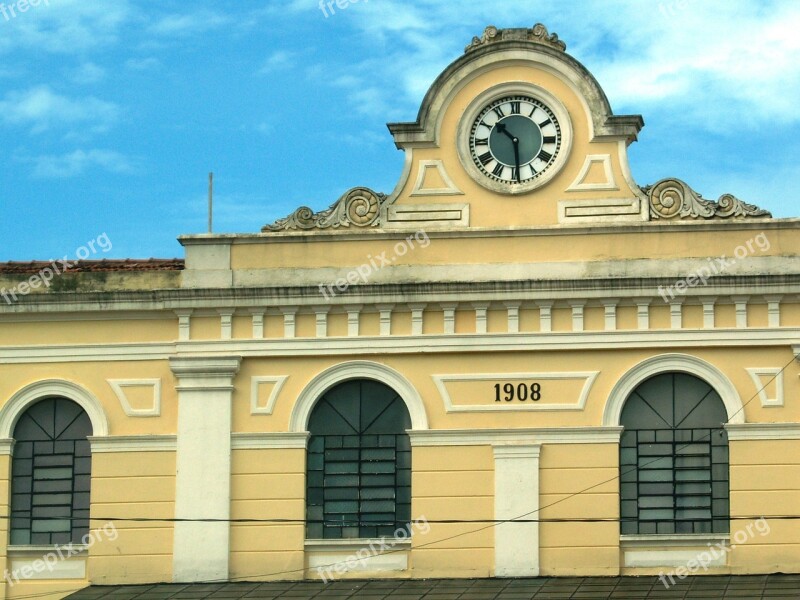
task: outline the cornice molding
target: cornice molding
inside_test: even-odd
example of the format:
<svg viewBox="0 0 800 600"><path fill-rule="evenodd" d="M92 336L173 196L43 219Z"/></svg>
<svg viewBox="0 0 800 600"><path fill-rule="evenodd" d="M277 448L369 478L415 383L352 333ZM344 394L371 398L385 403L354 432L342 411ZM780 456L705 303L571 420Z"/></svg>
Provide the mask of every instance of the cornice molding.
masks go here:
<svg viewBox="0 0 800 600"><path fill-rule="evenodd" d="M420 336L406 335L324 338L302 338L202 341L189 341L170 344L110 344L34 346L0 346L0 362L7 364L70 362L147 361L168 359L180 352L181 358L192 357L209 360L223 354L246 358L268 356L273 357L333 355L339 356L368 353L395 354L415 354L420 352ZM440 334L424 336L426 351L430 353L511 351L573 350L577 347L588 350L695 348L735 347L752 348L754 339L758 340L759 346L772 347L792 346L800 337L800 330L793 328L770 329L749 328L745 329L694 330L675 331L659 329L645 331L635 330L497 334ZM795 345L793 351L797 356L800 346Z"/></svg>
<svg viewBox="0 0 800 600"><path fill-rule="evenodd" d="M600 222L596 224L583 223L567 226L562 224L496 227L472 227L468 229L446 227L426 230L430 239L516 237L561 237L611 234L616 235L654 233L661 235L668 233L703 232L788 229L796 229L800 224L800 217L788 218L777 218L759 221L736 220L730 221L708 220L685 220L619 221L612 223ZM287 230L264 233L218 234L187 234L179 236L178 240L183 246L202 245L213 245L226 246L246 244L281 243L297 243L299 237L304 243L327 242L334 240L358 241L375 240L400 240L408 232L397 229L367 228L359 229L329 229L313 231L313 235L301 230ZM415 231L415 225L408 230Z"/></svg>
<svg viewBox="0 0 800 600"><path fill-rule="evenodd" d="M103 292L26 296L21 303L0 306L0 320L76 320L75 313L93 313L109 319L112 313L121 319L133 307L140 311L152 311L157 319L157 311L170 311L177 322L174 311L190 307L195 308L194 316L201 310L215 311L222 305L245 309L319 305L321 297L318 286L295 286L277 285L273 287L190 288L174 290ZM546 280L516 279L479 281L474 276L468 281L444 281L413 283L374 283L355 286L331 299L331 305L396 303L398 297L406 298L408 302L453 302L562 300L569 299L619 297L624 299L659 298L658 286L674 286L676 277L641 277ZM707 286L688 289L685 297L740 295L760 296L800 294L800 273L767 275L720 275L713 278ZM91 318L82 315L82 321Z"/></svg>

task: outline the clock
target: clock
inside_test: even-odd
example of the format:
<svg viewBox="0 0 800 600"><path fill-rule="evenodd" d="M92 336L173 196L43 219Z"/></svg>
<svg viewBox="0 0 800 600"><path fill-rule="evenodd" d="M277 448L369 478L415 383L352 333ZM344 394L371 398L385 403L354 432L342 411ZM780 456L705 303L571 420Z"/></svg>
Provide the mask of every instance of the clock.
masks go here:
<svg viewBox="0 0 800 600"><path fill-rule="evenodd" d="M557 173L566 160L570 144L571 128L568 115L558 101L544 93L529 93L523 88L516 90L505 88L476 99L461 120L458 145L459 156L464 167L476 181L486 188L503 193L516 194L527 192L545 184Z"/></svg>
<svg viewBox="0 0 800 600"><path fill-rule="evenodd" d="M469 138L470 152L475 165L486 177L500 182L523 183L542 176L555 161L561 147L561 130L557 117L548 106L533 97L520 95L502 97L486 105L474 120Z"/></svg>

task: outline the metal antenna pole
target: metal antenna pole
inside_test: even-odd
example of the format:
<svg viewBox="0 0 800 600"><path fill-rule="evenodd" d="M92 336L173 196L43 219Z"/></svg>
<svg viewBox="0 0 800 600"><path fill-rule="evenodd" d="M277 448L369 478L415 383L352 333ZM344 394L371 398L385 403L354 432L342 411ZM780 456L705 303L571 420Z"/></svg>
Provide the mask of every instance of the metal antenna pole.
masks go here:
<svg viewBox="0 0 800 600"><path fill-rule="evenodd" d="M208 233L212 233L213 227L213 172L209 172L208 195Z"/></svg>

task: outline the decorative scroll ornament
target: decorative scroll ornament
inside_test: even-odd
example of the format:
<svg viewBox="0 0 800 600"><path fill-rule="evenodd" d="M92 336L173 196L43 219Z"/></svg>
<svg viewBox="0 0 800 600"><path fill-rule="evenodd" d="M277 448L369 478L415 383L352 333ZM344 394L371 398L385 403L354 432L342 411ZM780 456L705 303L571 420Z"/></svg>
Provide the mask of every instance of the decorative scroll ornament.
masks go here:
<svg viewBox="0 0 800 600"><path fill-rule="evenodd" d="M684 181L677 179L663 179L650 186L646 186L642 188L649 199L651 218L656 219L699 219L765 217L772 217L771 213L756 206L744 202L730 194L723 194L717 202L705 199L692 189Z"/></svg>
<svg viewBox="0 0 800 600"><path fill-rule="evenodd" d="M324 229L355 226L360 227L379 226L380 209L387 196L362 187L356 187L343 194L336 202L327 209L315 214L310 208L303 206L290 215L262 228L262 232L296 230Z"/></svg>
<svg viewBox="0 0 800 600"><path fill-rule="evenodd" d="M550 34L545 26L538 22L532 29L520 28L499 29L491 25L487 27L480 38L476 36L472 39L471 43L465 48L465 53L485 45L501 41L511 40L524 41L531 41L550 46L561 51L566 51L566 44L558 38L557 33Z"/></svg>

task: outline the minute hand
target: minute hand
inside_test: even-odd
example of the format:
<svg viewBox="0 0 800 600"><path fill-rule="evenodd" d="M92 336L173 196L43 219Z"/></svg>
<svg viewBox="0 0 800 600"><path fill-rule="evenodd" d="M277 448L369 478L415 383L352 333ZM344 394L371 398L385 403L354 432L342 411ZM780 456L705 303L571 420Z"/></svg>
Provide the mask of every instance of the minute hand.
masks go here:
<svg viewBox="0 0 800 600"><path fill-rule="evenodd" d="M513 146L515 161L516 177L517 183L521 182L520 173L519 146L519 139L511 134L507 129L503 123L497 123L496 126L497 130L511 139Z"/></svg>

